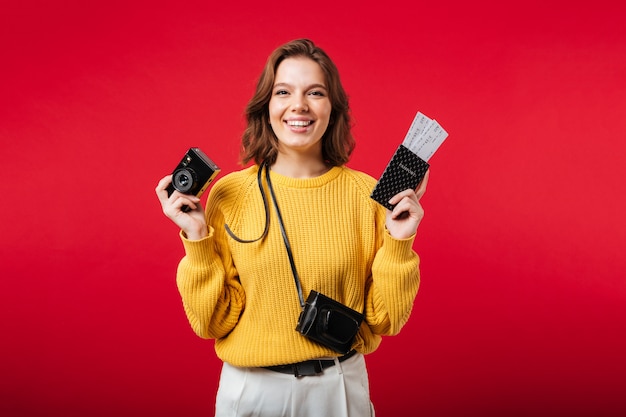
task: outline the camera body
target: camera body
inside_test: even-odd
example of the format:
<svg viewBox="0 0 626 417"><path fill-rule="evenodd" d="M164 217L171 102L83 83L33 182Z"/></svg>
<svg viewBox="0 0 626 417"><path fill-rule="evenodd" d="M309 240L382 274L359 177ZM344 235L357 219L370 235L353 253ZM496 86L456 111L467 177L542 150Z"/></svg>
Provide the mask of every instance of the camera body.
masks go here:
<svg viewBox="0 0 626 417"><path fill-rule="evenodd" d="M312 340L339 353L345 354L349 352L363 320L364 315L316 291L312 290L307 299L303 310L300 315L296 328L298 332Z"/></svg>
<svg viewBox="0 0 626 417"><path fill-rule="evenodd" d="M177 165L172 174L172 183L167 187L168 197L176 190L184 194L193 195L200 197L206 190L211 182L220 173L220 168L200 149L196 147L192 147L187 151L178 165ZM183 206L183 211L189 211L189 206Z"/></svg>

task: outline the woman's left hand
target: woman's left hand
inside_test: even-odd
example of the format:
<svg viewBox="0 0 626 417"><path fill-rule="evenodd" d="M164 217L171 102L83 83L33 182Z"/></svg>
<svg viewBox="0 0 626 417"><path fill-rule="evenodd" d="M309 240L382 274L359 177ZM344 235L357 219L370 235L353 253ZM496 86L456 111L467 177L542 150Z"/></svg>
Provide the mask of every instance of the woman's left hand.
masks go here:
<svg viewBox="0 0 626 417"><path fill-rule="evenodd" d="M420 203L420 199L425 193L429 176L429 171L427 171L423 179L415 190L406 190L396 195L389 200L389 203L395 206L393 211L387 210L386 223L387 229L392 236L397 239L405 239L414 235L417 231L418 226L424 215L424 211Z"/></svg>

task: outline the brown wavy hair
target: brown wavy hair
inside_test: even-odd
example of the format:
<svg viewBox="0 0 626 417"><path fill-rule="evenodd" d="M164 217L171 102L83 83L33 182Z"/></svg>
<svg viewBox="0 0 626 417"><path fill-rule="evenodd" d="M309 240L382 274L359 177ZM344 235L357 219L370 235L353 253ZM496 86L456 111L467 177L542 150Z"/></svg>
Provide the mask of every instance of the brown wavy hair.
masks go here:
<svg viewBox="0 0 626 417"><path fill-rule="evenodd" d="M347 162L355 146L355 142L351 132L351 118L348 97L341 83L338 69L328 55L310 40L306 39L297 39L284 44L272 52L267 61L258 81L255 93L247 105L245 111L247 126L242 136L240 159L243 166L252 160L260 165L264 162L271 164L275 162L278 152L278 142L269 122L269 104L272 94L277 69L280 63L287 58L294 57L304 57L312 60L319 64L325 76L331 108L330 123L322 138L322 156L328 166L341 166Z"/></svg>

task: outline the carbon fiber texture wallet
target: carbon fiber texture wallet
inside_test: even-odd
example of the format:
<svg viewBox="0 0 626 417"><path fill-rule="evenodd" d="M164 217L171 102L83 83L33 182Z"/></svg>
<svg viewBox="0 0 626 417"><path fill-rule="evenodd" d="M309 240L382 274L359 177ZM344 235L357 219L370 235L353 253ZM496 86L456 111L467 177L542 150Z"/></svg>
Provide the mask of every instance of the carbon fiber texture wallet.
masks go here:
<svg viewBox="0 0 626 417"><path fill-rule="evenodd" d="M429 164L403 145L400 145L395 152L376 185L371 194L371 198L392 211L394 206L389 204L389 200L398 193L408 189L416 189L428 170Z"/></svg>

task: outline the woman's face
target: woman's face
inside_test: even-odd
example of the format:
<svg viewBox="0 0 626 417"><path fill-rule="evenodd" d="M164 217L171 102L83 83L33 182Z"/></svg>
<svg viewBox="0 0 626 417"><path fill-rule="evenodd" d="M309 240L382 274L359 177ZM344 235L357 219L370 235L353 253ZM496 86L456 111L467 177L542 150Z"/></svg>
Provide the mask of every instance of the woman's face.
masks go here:
<svg viewBox="0 0 626 417"><path fill-rule="evenodd" d="M321 138L328 127L332 108L323 71L315 61L304 57L295 57L286 59L280 63L276 71L275 79L269 106L270 123L279 143L279 151L284 152L291 150L302 153L312 153L321 159L322 147Z"/></svg>

